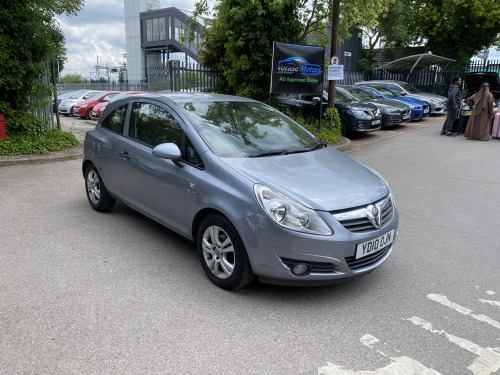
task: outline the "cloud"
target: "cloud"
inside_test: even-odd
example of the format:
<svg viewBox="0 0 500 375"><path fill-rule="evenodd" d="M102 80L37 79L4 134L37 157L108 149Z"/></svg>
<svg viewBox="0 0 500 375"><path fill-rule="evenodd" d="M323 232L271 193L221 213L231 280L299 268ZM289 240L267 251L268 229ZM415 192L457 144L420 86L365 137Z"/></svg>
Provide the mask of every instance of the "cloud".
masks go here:
<svg viewBox="0 0 500 375"><path fill-rule="evenodd" d="M67 53L67 61L61 74L79 74L87 78L95 78L97 61L99 66L112 68L125 61L126 45L124 6L124 0L108 0L104 2L100 0L86 0L83 10L74 17L61 16L57 18L65 37ZM190 10L194 9L194 0L164 0L160 3L162 8L173 7ZM104 69L99 69L102 74Z"/></svg>

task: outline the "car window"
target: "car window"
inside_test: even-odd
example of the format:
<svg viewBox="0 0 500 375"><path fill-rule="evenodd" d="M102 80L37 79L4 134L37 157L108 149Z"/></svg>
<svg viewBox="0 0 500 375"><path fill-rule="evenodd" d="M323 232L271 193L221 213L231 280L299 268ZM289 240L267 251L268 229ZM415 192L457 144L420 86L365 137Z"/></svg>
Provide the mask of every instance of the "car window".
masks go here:
<svg viewBox="0 0 500 375"><path fill-rule="evenodd" d="M413 94L417 94L421 92L420 91L414 87L410 85L405 83L404 83L399 84L408 92Z"/></svg>
<svg viewBox="0 0 500 375"><path fill-rule="evenodd" d="M387 88L397 93L400 93L405 91L400 87L396 85L390 84L386 86L388 87Z"/></svg>
<svg viewBox="0 0 500 375"><path fill-rule="evenodd" d="M101 126L105 128L120 134L123 134L125 119L127 108L127 103L117 108L112 112L102 121Z"/></svg>
<svg viewBox="0 0 500 375"><path fill-rule="evenodd" d="M335 101L340 102L345 102L353 100L347 94L343 92L338 89L336 90L335 91Z"/></svg>
<svg viewBox="0 0 500 375"><path fill-rule="evenodd" d="M106 95L103 99L102 97L102 101L108 101L116 95L117 94L110 94Z"/></svg>
<svg viewBox="0 0 500 375"><path fill-rule="evenodd" d="M94 100L97 100L102 94L99 92L90 92L82 97L83 100L90 100L88 99L95 97L96 99Z"/></svg>
<svg viewBox="0 0 500 375"><path fill-rule="evenodd" d="M252 102L233 102L217 101L215 102L191 102L183 104L183 109L197 131L209 147L216 155L226 157L249 157L263 152L284 150L282 151L304 150L304 148L313 148L318 142L302 128L279 112L263 104Z"/></svg>
<svg viewBox="0 0 500 375"><path fill-rule="evenodd" d="M154 147L159 144L164 143L174 143L182 150L182 128L175 118L166 110L154 104L141 102L134 102L132 108L129 130L129 136L149 146Z"/></svg>
<svg viewBox="0 0 500 375"><path fill-rule="evenodd" d="M376 88L381 94L388 98L396 97L396 96L393 92L388 89L382 87L380 88Z"/></svg>
<svg viewBox="0 0 500 375"><path fill-rule="evenodd" d="M375 97L377 96L373 94L373 95L369 92L359 88L350 88L346 90L357 99L360 100L369 100L377 98Z"/></svg>

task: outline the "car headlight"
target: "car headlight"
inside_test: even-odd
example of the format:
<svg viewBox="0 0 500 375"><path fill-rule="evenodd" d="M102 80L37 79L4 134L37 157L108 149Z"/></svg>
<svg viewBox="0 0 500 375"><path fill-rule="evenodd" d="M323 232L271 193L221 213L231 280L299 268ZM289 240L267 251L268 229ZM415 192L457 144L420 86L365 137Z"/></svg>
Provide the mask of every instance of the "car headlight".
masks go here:
<svg viewBox="0 0 500 375"><path fill-rule="evenodd" d="M364 111L356 110L350 110L351 113L358 116L362 116L367 117L367 115Z"/></svg>
<svg viewBox="0 0 500 375"><path fill-rule="evenodd" d="M79 107L84 108L88 106L88 104L84 104Z"/></svg>
<svg viewBox="0 0 500 375"><path fill-rule="evenodd" d="M415 105L410 106L411 109L422 109L422 107Z"/></svg>
<svg viewBox="0 0 500 375"><path fill-rule="evenodd" d="M300 232L322 235L331 235L333 232L320 217L317 212L282 194L266 186L259 184L254 184L254 192L258 202L264 212L272 221L281 226L288 229Z"/></svg>

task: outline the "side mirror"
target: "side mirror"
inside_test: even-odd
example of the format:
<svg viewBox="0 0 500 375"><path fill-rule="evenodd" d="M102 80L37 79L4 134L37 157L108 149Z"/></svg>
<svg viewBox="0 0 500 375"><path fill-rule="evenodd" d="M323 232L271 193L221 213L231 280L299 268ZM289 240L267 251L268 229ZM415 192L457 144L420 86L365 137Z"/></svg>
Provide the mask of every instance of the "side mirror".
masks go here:
<svg viewBox="0 0 500 375"><path fill-rule="evenodd" d="M184 163L181 161L182 155L181 151L178 146L174 143L162 143L153 148L152 153L155 157L162 159L171 160L179 167L183 167Z"/></svg>

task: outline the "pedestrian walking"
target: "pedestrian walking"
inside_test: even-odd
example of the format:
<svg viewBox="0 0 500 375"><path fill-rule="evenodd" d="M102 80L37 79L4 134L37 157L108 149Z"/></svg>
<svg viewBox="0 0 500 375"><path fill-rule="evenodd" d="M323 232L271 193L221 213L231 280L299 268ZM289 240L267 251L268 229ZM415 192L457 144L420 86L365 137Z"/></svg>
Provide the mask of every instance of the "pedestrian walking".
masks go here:
<svg viewBox="0 0 500 375"><path fill-rule="evenodd" d="M446 106L447 112L447 116L442 128L441 135L452 136L457 136L452 132L453 122L457 119L459 111L461 106L462 92L461 88L462 84L462 80L461 77L454 77L448 91L448 98Z"/></svg>
<svg viewBox="0 0 500 375"><path fill-rule="evenodd" d="M488 141L490 137L493 114L493 96L489 90L489 84L485 82L480 86L480 90L469 98L467 99L467 103L472 109L472 113L468 122L464 136L470 140L477 140Z"/></svg>

